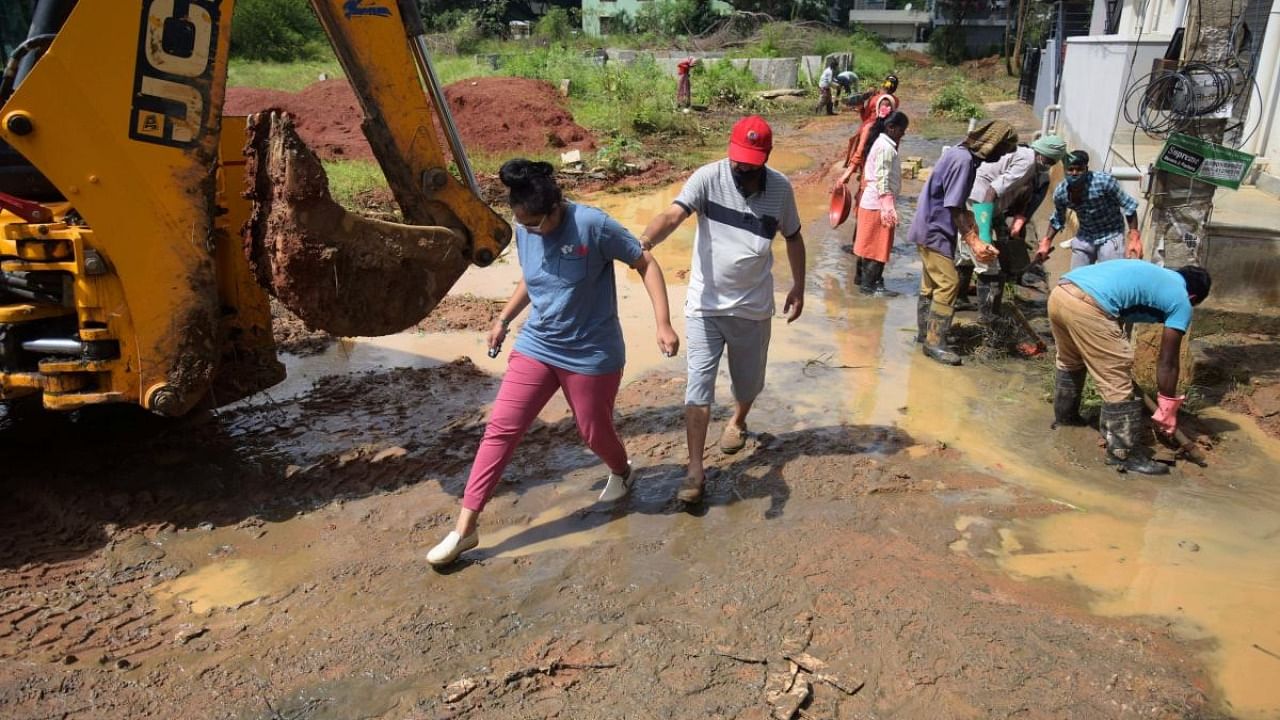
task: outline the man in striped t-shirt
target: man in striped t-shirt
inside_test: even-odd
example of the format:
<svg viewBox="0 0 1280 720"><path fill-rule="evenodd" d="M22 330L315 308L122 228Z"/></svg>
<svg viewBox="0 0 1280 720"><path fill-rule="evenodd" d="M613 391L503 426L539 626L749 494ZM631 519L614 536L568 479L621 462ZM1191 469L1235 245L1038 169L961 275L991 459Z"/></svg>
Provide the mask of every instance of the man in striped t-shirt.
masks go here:
<svg viewBox="0 0 1280 720"><path fill-rule="evenodd" d="M676 496L688 504L702 499L705 475L703 456L720 359L727 346L735 413L721 435L720 449L729 455L744 448L747 430L746 417L763 384L774 308L772 242L779 233L784 237L793 283L782 308L789 324L800 316L804 304L805 251L794 193L785 175L765 166L772 148L771 128L759 115L740 119L733 129L726 158L703 166L692 175L672 205L650 222L640 239L646 251L666 239L691 213L698 215L685 313L687 334L688 378L685 402L689 465L688 476Z"/></svg>

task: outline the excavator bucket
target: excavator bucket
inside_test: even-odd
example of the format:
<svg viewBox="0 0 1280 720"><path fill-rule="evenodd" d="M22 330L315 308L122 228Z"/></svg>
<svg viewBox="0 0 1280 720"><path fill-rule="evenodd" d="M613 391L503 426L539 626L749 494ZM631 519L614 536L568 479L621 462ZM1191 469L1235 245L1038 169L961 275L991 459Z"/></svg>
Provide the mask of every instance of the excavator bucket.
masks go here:
<svg viewBox="0 0 1280 720"><path fill-rule="evenodd" d="M270 110L248 118L246 183L253 210L243 233L246 253L257 282L311 327L340 336L369 336L396 333L419 322L434 308L470 263L467 238L447 227L406 225L361 217L346 210L332 199L323 166L297 134L289 114Z"/></svg>

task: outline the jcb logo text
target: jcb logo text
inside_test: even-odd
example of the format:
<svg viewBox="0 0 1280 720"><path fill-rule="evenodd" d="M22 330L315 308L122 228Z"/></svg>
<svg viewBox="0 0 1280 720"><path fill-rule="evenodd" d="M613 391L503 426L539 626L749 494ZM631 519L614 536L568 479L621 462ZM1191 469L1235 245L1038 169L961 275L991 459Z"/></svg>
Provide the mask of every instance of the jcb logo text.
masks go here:
<svg viewBox="0 0 1280 720"><path fill-rule="evenodd" d="M199 142L208 123L209 91L217 45L221 0L144 0L139 35L139 44L134 83L130 137L135 140L178 147L188 147Z"/></svg>

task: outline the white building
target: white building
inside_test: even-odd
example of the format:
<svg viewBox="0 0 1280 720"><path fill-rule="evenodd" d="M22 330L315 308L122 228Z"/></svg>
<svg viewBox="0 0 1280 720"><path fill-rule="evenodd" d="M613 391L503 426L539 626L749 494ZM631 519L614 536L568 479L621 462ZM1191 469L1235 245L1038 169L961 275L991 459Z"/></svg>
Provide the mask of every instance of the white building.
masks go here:
<svg viewBox="0 0 1280 720"><path fill-rule="evenodd" d="M1084 148L1095 160L1095 165L1110 168L1146 167L1162 144L1127 121L1124 104L1130 90L1152 71L1154 61L1164 57L1177 29L1184 26L1188 8L1195 6L1187 0L1124 0L1117 17L1114 12L1108 17L1108 0L1095 0L1089 35L1065 38L1065 51L1058 53L1056 40L1042 53L1035 103L1038 113L1055 104L1060 114L1056 127L1072 148ZM1257 155L1258 187L1280 194L1280 128L1275 127L1280 92L1280 0L1244 0L1241 21L1251 40L1243 56L1252 58L1253 77L1247 80L1248 90L1232 107L1234 122L1244 122L1241 132L1227 137L1242 150ZM1130 116L1135 116L1136 103L1130 100ZM1055 64L1061 60L1060 82Z"/></svg>

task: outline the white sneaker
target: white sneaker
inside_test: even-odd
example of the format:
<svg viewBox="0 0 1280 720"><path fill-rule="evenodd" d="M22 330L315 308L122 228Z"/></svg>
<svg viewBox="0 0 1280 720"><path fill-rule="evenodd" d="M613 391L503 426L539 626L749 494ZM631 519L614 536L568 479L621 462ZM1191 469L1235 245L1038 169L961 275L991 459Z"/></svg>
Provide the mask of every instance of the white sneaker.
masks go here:
<svg viewBox="0 0 1280 720"><path fill-rule="evenodd" d="M628 474L624 477L610 472L606 485L599 496L598 500L604 502L614 502L624 497L630 492L635 476L635 470L628 460Z"/></svg>
<svg viewBox="0 0 1280 720"><path fill-rule="evenodd" d="M426 558L427 562L434 566L443 566L453 563L461 553L476 547L478 543L478 531L474 531L465 537L460 536L456 531L450 531L444 539L427 553Z"/></svg>

